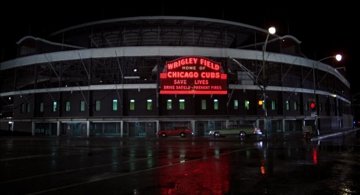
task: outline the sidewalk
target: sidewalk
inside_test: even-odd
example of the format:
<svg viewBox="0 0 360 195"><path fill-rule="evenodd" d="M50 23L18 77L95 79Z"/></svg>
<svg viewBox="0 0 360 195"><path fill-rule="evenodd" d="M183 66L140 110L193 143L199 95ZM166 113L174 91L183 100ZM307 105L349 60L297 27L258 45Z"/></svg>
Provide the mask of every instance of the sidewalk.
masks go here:
<svg viewBox="0 0 360 195"><path fill-rule="evenodd" d="M309 140L314 141L315 141L328 138L331 137L339 136L342 135L354 132L360 130L360 128L355 128L353 129L345 130L338 132L329 133L315 137L314 137Z"/></svg>

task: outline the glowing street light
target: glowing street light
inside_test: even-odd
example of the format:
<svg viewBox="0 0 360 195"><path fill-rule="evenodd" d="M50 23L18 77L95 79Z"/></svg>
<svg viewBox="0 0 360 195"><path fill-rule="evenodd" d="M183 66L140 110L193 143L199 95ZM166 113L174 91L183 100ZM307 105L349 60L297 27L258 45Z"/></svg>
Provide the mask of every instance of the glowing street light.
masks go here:
<svg viewBox="0 0 360 195"><path fill-rule="evenodd" d="M273 35L274 34L276 33L276 28L272 26L270 28L269 26L268 32Z"/></svg>
<svg viewBox="0 0 360 195"><path fill-rule="evenodd" d="M337 54L336 53L335 58L337 61L341 61L342 59L342 55L341 54Z"/></svg>

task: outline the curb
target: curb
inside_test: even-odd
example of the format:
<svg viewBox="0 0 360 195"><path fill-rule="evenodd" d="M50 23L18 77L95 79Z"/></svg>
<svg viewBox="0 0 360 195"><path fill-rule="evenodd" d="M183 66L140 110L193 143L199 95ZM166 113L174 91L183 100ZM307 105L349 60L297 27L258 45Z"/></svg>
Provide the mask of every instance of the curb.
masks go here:
<svg viewBox="0 0 360 195"><path fill-rule="evenodd" d="M310 139L310 141L315 141L328 138L331 137L333 137L346 134L358 131L359 129L360 131L360 128L357 128L353 129L340 132L329 134L316 137Z"/></svg>

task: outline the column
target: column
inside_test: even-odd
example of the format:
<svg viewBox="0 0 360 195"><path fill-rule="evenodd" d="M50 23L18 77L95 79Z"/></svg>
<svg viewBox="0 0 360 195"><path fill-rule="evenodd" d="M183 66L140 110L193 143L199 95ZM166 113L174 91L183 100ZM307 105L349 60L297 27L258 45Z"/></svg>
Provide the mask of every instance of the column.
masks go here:
<svg viewBox="0 0 360 195"><path fill-rule="evenodd" d="M90 121L88 121L90 120L86 121L86 132L88 138L90 135Z"/></svg>
<svg viewBox="0 0 360 195"><path fill-rule="evenodd" d="M282 131L285 132L286 126L285 119L282 119Z"/></svg>
<svg viewBox="0 0 360 195"><path fill-rule="evenodd" d="M225 123L225 127L228 128L229 128L229 124L230 124L229 120L226 120Z"/></svg>
<svg viewBox="0 0 360 195"><path fill-rule="evenodd" d="M156 135L157 135L160 129L160 125L159 120L156 120Z"/></svg>
<svg viewBox="0 0 360 195"><path fill-rule="evenodd" d="M56 130L57 128L57 132L56 135L59 136L60 136L60 121L58 121L56 122L57 126Z"/></svg>
<svg viewBox="0 0 360 195"><path fill-rule="evenodd" d="M123 137L123 121L120 121L120 137Z"/></svg>
<svg viewBox="0 0 360 195"><path fill-rule="evenodd" d="M35 134L35 123L36 122L32 121L31 132L32 132L32 136L36 135Z"/></svg>
<svg viewBox="0 0 360 195"><path fill-rule="evenodd" d="M191 128L194 135L195 133L195 120L191 120Z"/></svg>

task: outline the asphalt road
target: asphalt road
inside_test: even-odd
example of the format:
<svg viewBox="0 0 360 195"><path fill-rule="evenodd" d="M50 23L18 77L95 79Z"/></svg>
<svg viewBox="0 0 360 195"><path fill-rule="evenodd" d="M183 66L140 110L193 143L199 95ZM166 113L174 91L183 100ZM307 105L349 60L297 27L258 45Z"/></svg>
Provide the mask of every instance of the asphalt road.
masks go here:
<svg viewBox="0 0 360 195"><path fill-rule="evenodd" d="M56 137L0 137L0 194L239 194L243 193L248 194L360 194L360 185L358 181L360 177L360 131L348 134L312 142L298 137L279 137L268 140L225 138L192 137L182 138L175 137L159 138L78 138Z"/></svg>

